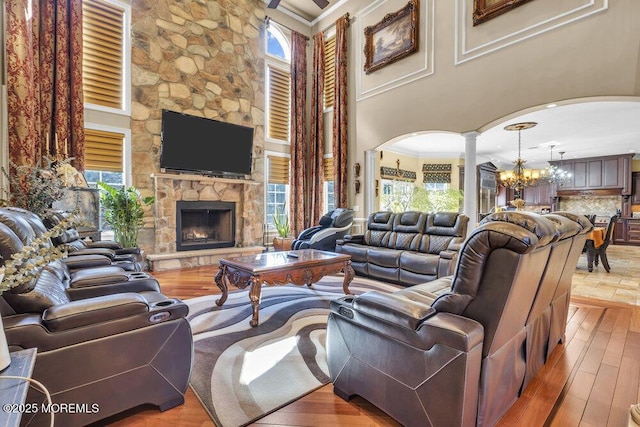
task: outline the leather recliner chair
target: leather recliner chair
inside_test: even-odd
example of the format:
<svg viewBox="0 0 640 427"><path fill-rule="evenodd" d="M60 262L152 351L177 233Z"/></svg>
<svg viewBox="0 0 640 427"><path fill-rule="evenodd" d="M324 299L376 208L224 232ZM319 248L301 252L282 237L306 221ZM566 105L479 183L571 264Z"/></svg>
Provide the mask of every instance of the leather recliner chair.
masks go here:
<svg viewBox="0 0 640 427"><path fill-rule="evenodd" d="M25 283L4 292L0 298L0 312L6 338L10 351L37 347L36 362L32 377L44 384L56 404L71 403L98 410L85 412L56 414L56 425L83 426L142 404L153 404L164 410L183 403L191 370L193 354L192 334L187 320L188 308L181 300L169 298L157 291L124 292L127 288L107 286L87 286L88 293L71 295L84 298L73 301L57 268L43 266L36 277ZM20 247L20 239L4 223L0 223L0 248ZM48 414L23 414L23 422L32 425L44 425L48 419ZM31 388L26 402L41 404L43 395ZM99 296L90 296L98 290L120 292Z"/></svg>
<svg viewBox="0 0 640 427"><path fill-rule="evenodd" d="M117 242L108 240L92 241L87 242L81 239L78 230L74 228L70 228L60 235L52 240L55 245L65 244L69 249L69 256L93 254L98 254L106 256L115 264L128 271L142 271L142 264L143 262L141 250L137 247L131 248L124 248ZM42 221L46 228L51 228L68 216L68 212L58 211L51 211Z"/></svg>
<svg viewBox="0 0 640 427"><path fill-rule="evenodd" d="M330 251L335 251L336 241L343 238L352 226L354 214L352 209L344 208L338 208L327 213L320 218L318 225L303 230L291 245L291 249L316 249Z"/></svg>
<svg viewBox="0 0 640 427"><path fill-rule="evenodd" d="M557 321L567 309L562 288L570 280L588 229L580 222L549 218L526 212L503 212L486 217L462 244L453 276L437 279L448 291L438 297L429 291L435 282L413 286L388 294L373 291L332 301L327 330L327 359L335 393L346 399L358 394L406 426L493 426L518 397L527 378L535 374L536 366L529 367L527 357L545 357L544 352L556 344L558 339Z"/></svg>
<svg viewBox="0 0 640 427"><path fill-rule="evenodd" d="M148 291L159 292L160 288L156 279L146 272L128 271L123 270L118 264L114 265L109 258L99 254L86 254L66 258L49 264L45 267L56 274L65 285L65 291L72 300L115 293ZM0 239L0 263L6 259L10 259L11 255L20 251L25 244L31 244L32 241L46 232L46 228L35 214L14 208L0 208Z"/></svg>

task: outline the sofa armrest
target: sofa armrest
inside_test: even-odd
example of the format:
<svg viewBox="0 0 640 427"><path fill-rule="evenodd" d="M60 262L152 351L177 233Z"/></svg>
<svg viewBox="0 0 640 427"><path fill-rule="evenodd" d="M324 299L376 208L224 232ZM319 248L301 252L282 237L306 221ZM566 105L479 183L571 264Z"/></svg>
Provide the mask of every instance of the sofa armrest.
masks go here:
<svg viewBox="0 0 640 427"><path fill-rule="evenodd" d="M62 260L67 266L71 270L85 269L89 268L106 266L110 266L112 263L111 259L107 256L95 254L89 254L85 255L80 255L70 256Z"/></svg>
<svg viewBox="0 0 640 427"><path fill-rule="evenodd" d="M438 278L452 275L457 261L458 255L457 251L444 250L440 252L440 258L438 261Z"/></svg>
<svg viewBox="0 0 640 427"><path fill-rule="evenodd" d="M370 291L358 296L354 298L352 304L353 308L364 314L414 330L425 320L436 313L435 309L422 303L414 301L402 295L382 293L377 291Z"/></svg>
<svg viewBox="0 0 640 427"><path fill-rule="evenodd" d="M331 302L330 323L340 320L390 338L395 341L399 341L414 347L429 350L435 345L441 344L460 351L468 352L477 347L481 348L484 337L484 330L482 325L477 321L461 316L448 313L438 312L430 306L420 303L403 301L401 306L391 306L398 303L397 299L391 296L395 294L387 294L371 291L356 297L349 296L340 298ZM371 298L366 298L363 304L355 302L361 297L373 293L379 293Z"/></svg>
<svg viewBox="0 0 640 427"><path fill-rule="evenodd" d="M348 234L343 237L344 238L337 241L341 243L340 244L352 243L357 244L362 244L364 241L364 235L362 234L352 235Z"/></svg>
<svg viewBox="0 0 640 427"><path fill-rule="evenodd" d="M141 292L150 291L160 293L160 287L157 279L145 272L130 272L122 270L120 267L106 267L94 270L81 270L72 274L69 287L67 289L67 294L71 300L77 300L91 298L106 295L128 292Z"/></svg>
<svg viewBox="0 0 640 427"><path fill-rule="evenodd" d="M102 255L108 257L109 259L113 260L116 254L115 250L106 248L97 248L95 247L89 248L85 248L79 249L75 251L70 251L68 256L93 255Z"/></svg>
<svg viewBox="0 0 640 427"><path fill-rule="evenodd" d="M149 311L149 307L146 301L141 295L134 293L123 293L70 302L49 308L42 314L42 320L47 329L53 332L63 331L98 323L120 319L147 312Z"/></svg>

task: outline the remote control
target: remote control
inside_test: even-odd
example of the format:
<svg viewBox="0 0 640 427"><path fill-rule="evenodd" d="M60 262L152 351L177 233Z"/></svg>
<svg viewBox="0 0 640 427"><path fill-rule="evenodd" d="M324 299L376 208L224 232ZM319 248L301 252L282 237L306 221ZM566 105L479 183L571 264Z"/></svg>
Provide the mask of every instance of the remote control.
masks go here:
<svg viewBox="0 0 640 427"><path fill-rule="evenodd" d="M289 252L288 254L287 252L287 257L295 258L299 258L299 255L294 253Z"/></svg>

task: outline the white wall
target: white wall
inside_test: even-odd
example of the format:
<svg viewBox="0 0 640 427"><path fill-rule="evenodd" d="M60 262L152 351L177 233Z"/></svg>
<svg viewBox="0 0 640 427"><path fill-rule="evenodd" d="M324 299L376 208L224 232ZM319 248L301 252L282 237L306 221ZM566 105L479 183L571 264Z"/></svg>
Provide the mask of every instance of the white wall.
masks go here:
<svg viewBox="0 0 640 427"><path fill-rule="evenodd" d="M312 33L324 28L347 12L354 18L349 30L349 44L350 160L364 164L364 152L377 147L395 137L413 132L433 130L461 133L482 128L486 124L520 110L556 101L597 96L640 96L640 2L635 0L619 0L606 2L602 0L535 0L473 28L471 21L470 0L454 0L448 1L420 0L420 51L366 76L362 69L364 40L362 29L377 22L384 14L394 12L406 4L406 0L351 0L315 24ZM350 194L354 204L362 205L362 195Z"/></svg>

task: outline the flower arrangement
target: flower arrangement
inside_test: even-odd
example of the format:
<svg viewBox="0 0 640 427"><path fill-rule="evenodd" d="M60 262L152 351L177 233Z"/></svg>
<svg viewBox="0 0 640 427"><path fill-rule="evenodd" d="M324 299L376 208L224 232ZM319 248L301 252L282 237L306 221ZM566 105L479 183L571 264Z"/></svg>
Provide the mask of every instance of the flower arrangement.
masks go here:
<svg viewBox="0 0 640 427"><path fill-rule="evenodd" d="M77 215L73 214L60 221L60 222L27 245L24 245L21 251L11 255L11 259L6 261L4 265L0 267L0 294L12 288L28 283L38 275L44 266L53 261L67 257L66 247L64 245L54 246L51 242L51 238L58 236L68 228L74 226L78 220Z"/></svg>
<svg viewBox="0 0 640 427"><path fill-rule="evenodd" d="M51 208L53 202L59 200L62 196L65 182L58 172L58 168L69 163L73 159L53 160L43 156L43 165L29 166L31 165L18 165L11 163L10 169L13 173L9 173L2 167L2 172L8 180L11 192L6 199L0 198L0 206L9 205L24 208L38 215L44 214L46 210Z"/></svg>

